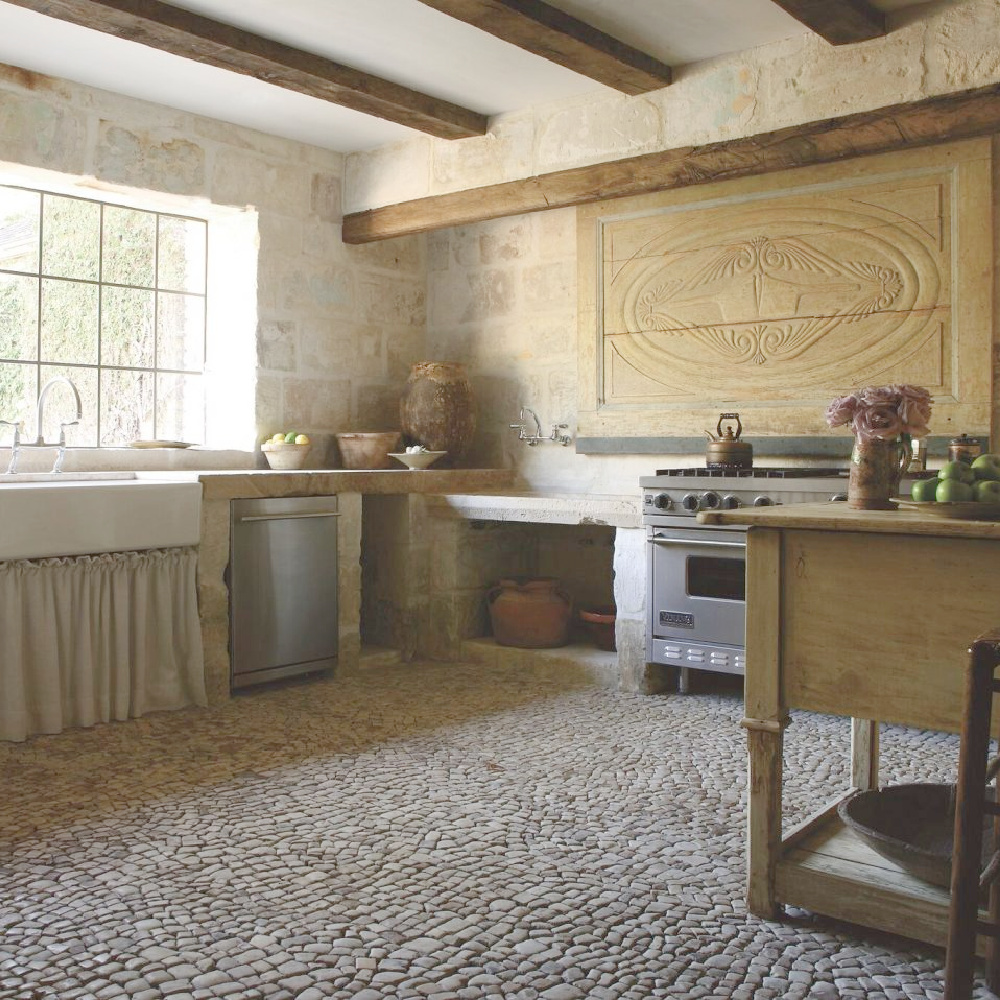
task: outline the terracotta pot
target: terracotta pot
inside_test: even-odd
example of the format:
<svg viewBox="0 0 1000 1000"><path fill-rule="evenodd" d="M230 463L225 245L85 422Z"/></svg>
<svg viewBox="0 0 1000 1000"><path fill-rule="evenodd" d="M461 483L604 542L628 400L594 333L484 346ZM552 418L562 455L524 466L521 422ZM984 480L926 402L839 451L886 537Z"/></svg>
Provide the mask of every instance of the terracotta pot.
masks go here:
<svg viewBox="0 0 1000 1000"><path fill-rule="evenodd" d="M390 468L393 464L388 454L396 449L400 435L399 431L369 432L337 433L336 438L344 469L362 469L369 470Z"/></svg>
<svg viewBox="0 0 1000 1000"><path fill-rule="evenodd" d="M401 425L409 443L422 445L431 451L444 451L448 453L439 464L450 465L461 459L470 448L475 428L475 416L471 386L463 364L450 362L420 362L413 365L400 402Z"/></svg>
<svg viewBox="0 0 1000 1000"><path fill-rule="evenodd" d="M613 606L594 609L584 609L579 612L579 618L585 625L595 645L600 649L610 651L616 651L616 636L615 632L616 616L616 610Z"/></svg>
<svg viewBox="0 0 1000 1000"><path fill-rule="evenodd" d="M912 454L908 440L856 437L852 455L848 488L848 506L855 509L896 509L896 504L889 499L898 494L901 477L908 465Z"/></svg>
<svg viewBox="0 0 1000 1000"><path fill-rule="evenodd" d="M572 610L572 601L560 587L559 581L551 577L529 578L502 579L487 595L494 636L500 645L528 648L550 648L567 645L569 641Z"/></svg>

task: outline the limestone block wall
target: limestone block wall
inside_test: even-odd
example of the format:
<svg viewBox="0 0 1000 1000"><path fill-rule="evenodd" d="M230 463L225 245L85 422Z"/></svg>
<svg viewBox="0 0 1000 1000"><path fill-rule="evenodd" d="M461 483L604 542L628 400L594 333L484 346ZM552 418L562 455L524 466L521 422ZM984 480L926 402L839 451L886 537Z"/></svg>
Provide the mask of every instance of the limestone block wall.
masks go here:
<svg viewBox="0 0 1000 1000"><path fill-rule="evenodd" d="M691 144L702 144L993 83L1000 79L1000 54L994 42L1000 29L1000 7L992 0L939 0L887 15L889 33L868 43L834 47L806 30L785 40L675 69L673 86L634 98L600 90L582 97L495 118L488 135L454 142L421 137L396 145L347 157L344 201L349 212L424 196L503 182L542 173Z"/></svg>
<svg viewBox="0 0 1000 1000"><path fill-rule="evenodd" d="M199 204L254 209L257 224L235 248L256 266L224 303L210 299L210 338L223 336L215 362L246 397L242 418L262 435L281 429L297 429L318 437L312 464L324 466L332 433L343 430L387 429L397 425L396 403L410 363L423 357L425 318L425 240L417 238L362 248L345 248L340 239L343 158L341 154L15 68L0 66L0 171L4 180L46 187L46 180L59 180L61 188L77 177L79 194L101 198L104 191L135 195L166 210L197 212ZM253 447L253 428L247 428L242 447ZM216 265L229 266L234 255L231 249Z"/></svg>
<svg viewBox="0 0 1000 1000"><path fill-rule="evenodd" d="M563 588L572 599L576 609L593 608L614 604L613 559L615 544L615 528L608 525L535 525L534 530L537 559L532 571L542 576L551 576L560 580Z"/></svg>
<svg viewBox="0 0 1000 1000"><path fill-rule="evenodd" d="M459 659L462 640L491 635L487 598L490 589L502 577L525 575L537 572L537 538L533 525L431 518L426 522L431 540L429 586L425 612L417 616L415 622L418 654L435 659Z"/></svg>
<svg viewBox="0 0 1000 1000"><path fill-rule="evenodd" d="M364 498L362 508L361 577L361 608L360 615L361 639L364 644L384 646L403 651L407 660L412 653L411 627L408 610L408 591L420 587L414 576L419 570L411 556L411 534L409 528L408 496L395 496L368 496Z"/></svg>
<svg viewBox="0 0 1000 1000"><path fill-rule="evenodd" d="M508 425L517 421L521 405L535 410L547 435L553 423L566 423L575 436L577 407L577 250L575 209L563 209L444 230L428 235L428 354L468 364L476 398L478 420L475 439L468 460L470 465L514 468L530 487L590 493L637 493L639 476L652 472L650 456L579 456L573 448L549 443L528 447Z"/></svg>
<svg viewBox="0 0 1000 1000"><path fill-rule="evenodd" d="M345 209L351 211L694 143L706 143L1000 81L1000 53L993 43L1000 28L1000 6L991 0L932 3L889 15L889 34L861 45L833 47L808 32L777 43L678 69L673 86L644 96L596 95L497 118L487 136L451 143L422 137L401 145L346 157ZM523 404L537 410L546 434L553 422L566 422L576 431L577 383L577 334L576 219L574 210L563 209L444 230L428 235L428 355L468 362L477 394L480 423L469 463L513 467L532 488L635 495L638 477L666 465L697 464L679 456L587 456L549 445L526 448L507 427ZM1000 426L994 415L993 439L1000 435Z"/></svg>

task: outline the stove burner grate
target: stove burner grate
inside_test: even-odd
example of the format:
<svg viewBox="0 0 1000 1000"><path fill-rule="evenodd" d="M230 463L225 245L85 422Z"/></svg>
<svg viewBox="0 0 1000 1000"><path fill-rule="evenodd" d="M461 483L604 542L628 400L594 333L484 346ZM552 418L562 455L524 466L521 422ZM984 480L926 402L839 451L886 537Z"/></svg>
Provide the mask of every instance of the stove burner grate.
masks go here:
<svg viewBox="0 0 1000 1000"><path fill-rule="evenodd" d="M849 469L833 468L797 468L761 467L749 469L727 468L699 468L657 470L655 475L669 477L741 478L758 479L835 478L846 478L849 474Z"/></svg>

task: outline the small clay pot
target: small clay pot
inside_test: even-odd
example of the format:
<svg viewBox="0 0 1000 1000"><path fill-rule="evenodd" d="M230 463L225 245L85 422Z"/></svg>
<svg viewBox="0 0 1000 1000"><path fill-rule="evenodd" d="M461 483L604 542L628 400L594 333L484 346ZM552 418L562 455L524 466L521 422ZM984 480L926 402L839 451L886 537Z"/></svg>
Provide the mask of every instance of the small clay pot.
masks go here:
<svg viewBox="0 0 1000 1000"><path fill-rule="evenodd" d="M524 648L551 648L568 645L572 612L572 600L561 588L559 580L552 577L526 578L501 579L487 595L494 636L500 645Z"/></svg>
<svg viewBox="0 0 1000 1000"><path fill-rule="evenodd" d="M585 625L595 645L600 649L610 651L616 651L616 637L615 633L616 611L615 607L603 607L595 609L584 609L579 612L579 618Z"/></svg>

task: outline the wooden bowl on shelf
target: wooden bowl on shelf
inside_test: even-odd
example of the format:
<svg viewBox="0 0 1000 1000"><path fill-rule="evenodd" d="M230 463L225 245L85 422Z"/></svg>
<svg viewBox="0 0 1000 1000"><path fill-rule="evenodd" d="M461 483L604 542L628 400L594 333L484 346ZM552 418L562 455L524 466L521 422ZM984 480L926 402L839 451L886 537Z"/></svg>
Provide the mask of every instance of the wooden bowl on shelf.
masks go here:
<svg viewBox="0 0 1000 1000"><path fill-rule="evenodd" d="M955 812L955 785L945 783L909 783L858 792L838 804L838 813L844 824L881 856L897 864L910 874L929 883L947 888L950 884ZM991 837L987 826L993 826L991 818L984 820L983 852L988 856Z"/></svg>
<svg viewBox="0 0 1000 1000"><path fill-rule="evenodd" d="M369 470L386 469L393 466L388 455L399 444L400 431L381 432L344 432L336 434L336 438L341 457L343 469L360 470Z"/></svg>

